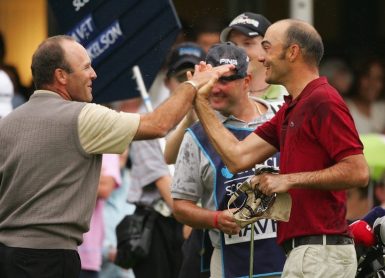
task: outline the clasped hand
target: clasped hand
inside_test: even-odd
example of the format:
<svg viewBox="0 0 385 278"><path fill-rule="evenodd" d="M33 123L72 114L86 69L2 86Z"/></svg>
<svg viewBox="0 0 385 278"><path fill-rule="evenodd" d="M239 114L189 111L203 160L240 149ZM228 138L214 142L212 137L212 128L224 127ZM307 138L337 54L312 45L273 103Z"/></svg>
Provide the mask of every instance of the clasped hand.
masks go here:
<svg viewBox="0 0 385 278"><path fill-rule="evenodd" d="M289 182L288 179L288 175L282 174L276 174L264 173L253 177L250 182L251 186L254 190L256 188L259 190L264 194L270 196L274 193L282 193L287 192L290 188Z"/></svg>

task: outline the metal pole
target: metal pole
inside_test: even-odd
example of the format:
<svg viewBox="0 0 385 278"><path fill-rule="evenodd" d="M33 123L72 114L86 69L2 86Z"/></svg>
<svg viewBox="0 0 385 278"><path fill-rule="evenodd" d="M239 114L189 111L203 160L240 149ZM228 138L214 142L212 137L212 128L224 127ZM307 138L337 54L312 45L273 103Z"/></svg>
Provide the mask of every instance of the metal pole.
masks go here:
<svg viewBox="0 0 385 278"><path fill-rule="evenodd" d="M252 278L253 276L254 257L254 223L251 223L251 228L250 245L250 251L249 268L249 278Z"/></svg>
<svg viewBox="0 0 385 278"><path fill-rule="evenodd" d="M313 0L291 0L290 3L290 17L296 19L302 20L307 22L312 25L313 25L314 18L313 11Z"/></svg>
<svg viewBox="0 0 385 278"><path fill-rule="evenodd" d="M152 112L153 111L153 107L151 101L151 100L145 86L139 67L136 64L133 68L133 74L138 86L138 90L139 90L145 106L148 112ZM158 139L162 152L164 152L165 146L166 143L165 138L160 138ZM171 176L175 175L174 174L174 165L168 165Z"/></svg>

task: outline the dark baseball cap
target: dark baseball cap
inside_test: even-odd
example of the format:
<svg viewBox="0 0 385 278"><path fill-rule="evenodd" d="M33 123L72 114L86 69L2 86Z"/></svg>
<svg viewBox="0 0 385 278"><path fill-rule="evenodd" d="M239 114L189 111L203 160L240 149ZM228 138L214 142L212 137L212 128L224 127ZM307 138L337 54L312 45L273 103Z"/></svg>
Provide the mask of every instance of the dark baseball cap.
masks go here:
<svg viewBox="0 0 385 278"><path fill-rule="evenodd" d="M249 60L249 58L246 53L245 50L237 46L230 42L226 42L224 43L216 44L210 48L207 54L206 61L207 64L211 64L213 67L226 64L234 64L236 71L236 75L242 78L247 75L247 71Z"/></svg>
<svg viewBox="0 0 385 278"><path fill-rule="evenodd" d="M183 70L188 69L193 69L196 64L199 64L200 61L204 61L206 56L205 52L198 44L190 42L185 42L187 43L182 43L176 46L171 52L168 61L167 65L168 69L167 76L169 77Z"/></svg>
<svg viewBox="0 0 385 278"><path fill-rule="evenodd" d="M221 33L220 38L222 42L227 42L229 35L232 30L236 30L240 32L249 37L264 36L267 29L271 24L271 23L267 18L262 15L249 12L246 12L239 15L234 19L231 22L228 27L225 28Z"/></svg>

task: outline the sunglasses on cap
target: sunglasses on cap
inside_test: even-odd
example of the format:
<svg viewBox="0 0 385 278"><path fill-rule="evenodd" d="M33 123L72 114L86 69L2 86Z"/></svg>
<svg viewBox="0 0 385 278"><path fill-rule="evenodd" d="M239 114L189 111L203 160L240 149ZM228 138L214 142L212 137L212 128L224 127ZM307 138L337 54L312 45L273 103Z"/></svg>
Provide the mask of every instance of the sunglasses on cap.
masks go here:
<svg viewBox="0 0 385 278"><path fill-rule="evenodd" d="M234 74L234 75L227 76L223 76L218 79L219 82L229 82L240 79L244 78L244 76L238 74Z"/></svg>
<svg viewBox="0 0 385 278"><path fill-rule="evenodd" d="M194 69L193 68L191 69L185 69L178 72L173 75L174 78L180 83L187 81L187 71L189 71L193 74L194 73Z"/></svg>

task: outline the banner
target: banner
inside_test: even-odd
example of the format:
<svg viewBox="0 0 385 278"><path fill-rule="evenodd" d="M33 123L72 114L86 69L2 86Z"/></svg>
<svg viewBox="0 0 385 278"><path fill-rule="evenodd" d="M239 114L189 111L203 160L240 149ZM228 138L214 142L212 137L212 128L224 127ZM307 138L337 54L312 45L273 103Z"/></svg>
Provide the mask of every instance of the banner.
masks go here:
<svg viewBox="0 0 385 278"><path fill-rule="evenodd" d="M147 89L149 89L164 61L181 28L181 25L174 8L170 0L71 0L50 0L49 2L61 33L69 35L73 37L86 48L98 77L93 83L94 102L103 103L136 97L140 96L136 83L132 78L132 67L137 64L140 69Z"/></svg>

